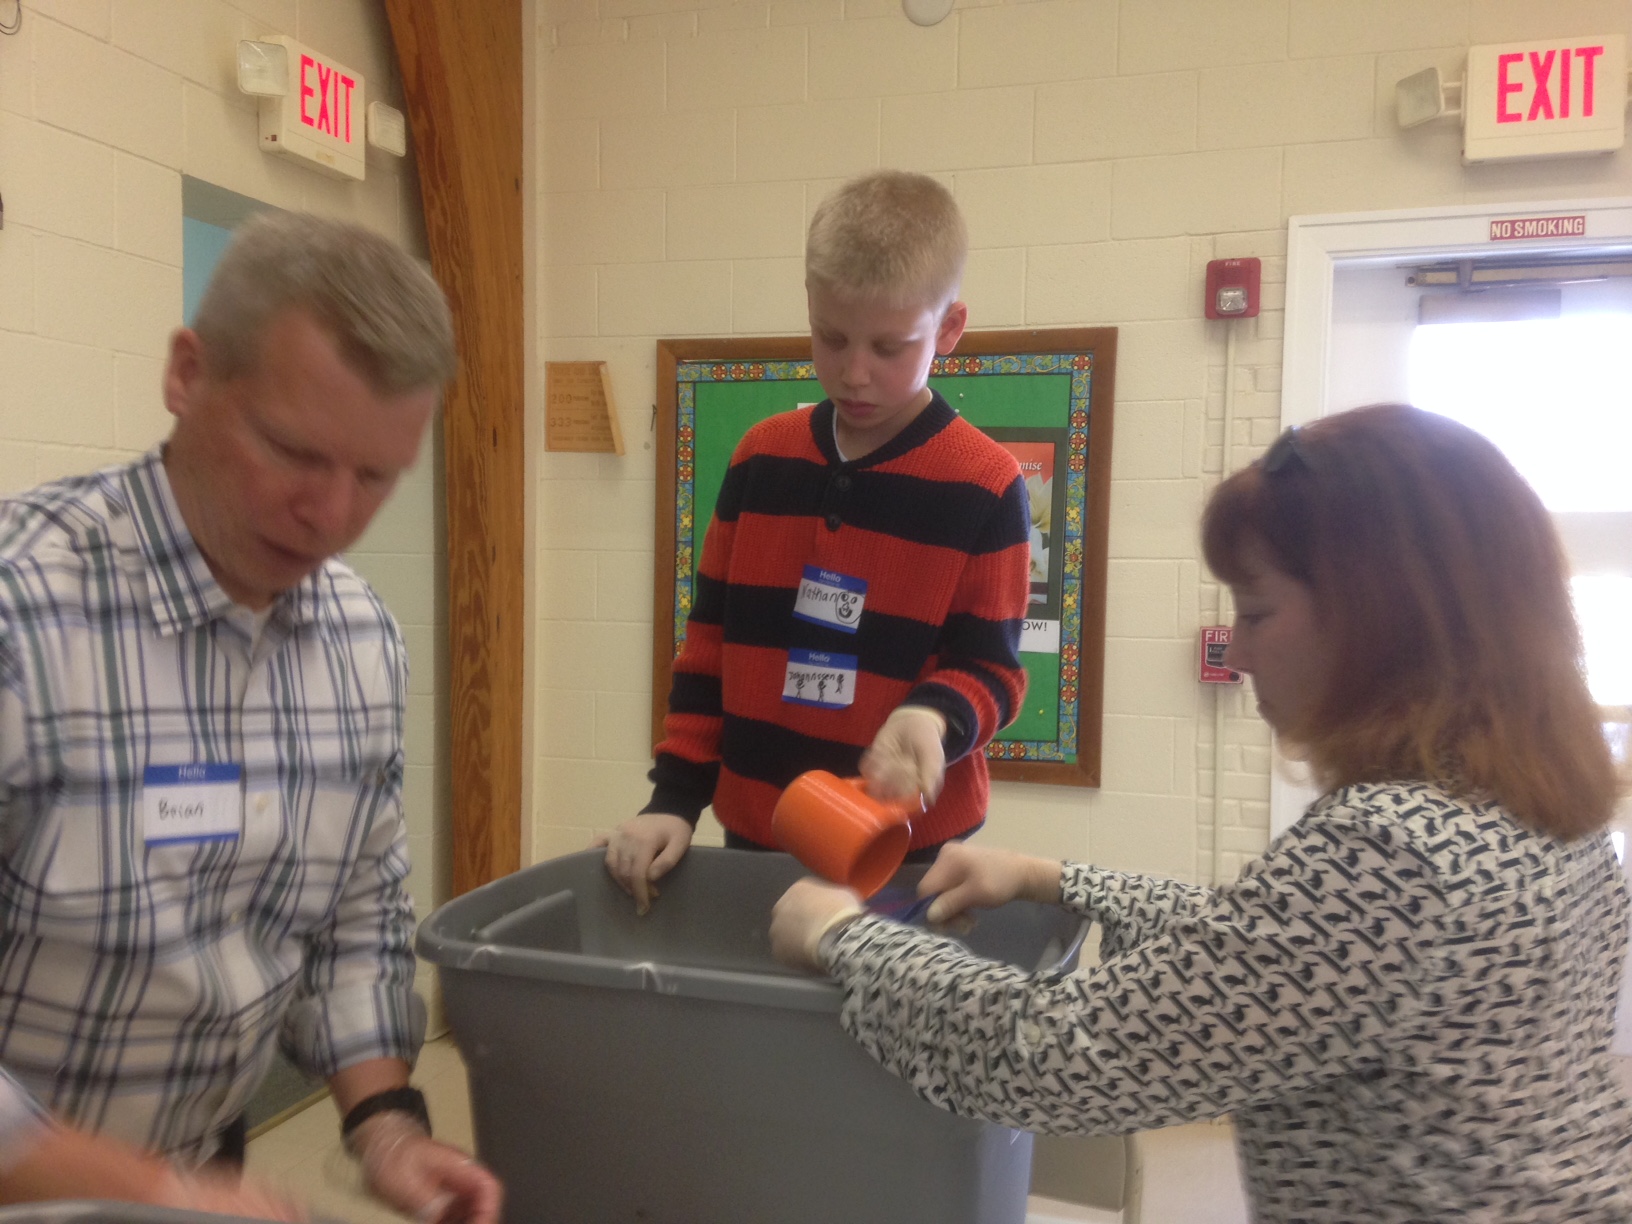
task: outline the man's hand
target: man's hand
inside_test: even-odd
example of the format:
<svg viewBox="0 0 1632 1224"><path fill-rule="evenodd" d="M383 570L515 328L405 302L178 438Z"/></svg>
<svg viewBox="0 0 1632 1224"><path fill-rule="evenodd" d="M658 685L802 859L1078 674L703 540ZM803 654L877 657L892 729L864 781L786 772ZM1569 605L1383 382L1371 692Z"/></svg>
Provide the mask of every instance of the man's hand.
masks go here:
<svg viewBox="0 0 1632 1224"><path fill-rule="evenodd" d="M944 741L947 726L945 716L926 706L902 705L889 715L861 759L861 770L869 794L880 800L904 799L922 795L926 803L932 803L940 792L946 767Z"/></svg>
<svg viewBox="0 0 1632 1224"><path fill-rule="evenodd" d="M770 931L771 948L776 959L791 968L818 973L824 972L816 956L821 939L830 930L866 912L858 895L846 888L807 878L793 884L773 907Z"/></svg>
<svg viewBox="0 0 1632 1224"><path fill-rule="evenodd" d="M606 868L618 885L635 900L637 914L645 916L658 892L655 883L678 863L688 850L693 836L693 826L681 817L664 813L646 813L638 815L618 826L610 835L596 838L595 845L606 845Z"/></svg>
<svg viewBox="0 0 1632 1224"><path fill-rule="evenodd" d="M158 1156L141 1152L116 1140L61 1126L52 1126L42 1131L39 1139L0 1179L0 1201L9 1203L61 1199L100 1199L149 1204L167 1208L273 1221L302 1222L309 1218L306 1210L252 1180L208 1172L183 1173Z"/></svg>
<svg viewBox="0 0 1632 1224"><path fill-rule="evenodd" d="M972 907L992 908L1020 898L1048 904L1059 904L1062 863L994 848L978 847L959 842L948 842L918 885L919 897L939 894L924 917L932 924L945 924Z"/></svg>
<svg viewBox="0 0 1632 1224"><path fill-rule="evenodd" d="M303 1206L289 1201L250 1178L201 1170L191 1174L173 1173L169 1190L153 1201L164 1207L184 1211L305 1224L311 1218Z"/></svg>
<svg viewBox="0 0 1632 1224"><path fill-rule="evenodd" d="M363 1122L352 1133L347 1143L361 1162L370 1191L381 1200L423 1224L497 1224L503 1200L502 1187L490 1171L463 1152L428 1136L413 1117L397 1112L381 1112Z"/></svg>

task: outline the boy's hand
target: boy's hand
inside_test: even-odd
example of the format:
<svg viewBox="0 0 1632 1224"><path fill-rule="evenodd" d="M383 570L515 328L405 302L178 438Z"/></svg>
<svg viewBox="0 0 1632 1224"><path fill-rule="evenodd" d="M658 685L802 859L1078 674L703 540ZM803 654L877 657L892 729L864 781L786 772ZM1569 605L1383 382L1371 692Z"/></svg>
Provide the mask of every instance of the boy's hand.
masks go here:
<svg viewBox="0 0 1632 1224"><path fill-rule="evenodd" d="M693 826L681 817L664 813L643 813L621 824L610 835L596 838L595 844L607 846L605 862L608 872L623 890L635 899L637 914L643 916L649 911L651 902L658 894L655 883L681 860L689 848L693 834Z"/></svg>
<svg viewBox="0 0 1632 1224"><path fill-rule="evenodd" d="M926 803L932 803L939 793L944 780L945 766L944 736L947 727L945 716L926 706L902 705L890 714L861 759L861 770L869 794L878 799L902 799L922 795Z"/></svg>
<svg viewBox="0 0 1632 1224"><path fill-rule="evenodd" d="M1003 850L951 842L946 844L918 886L919 896L939 894L925 915L927 921L940 926L972 907L993 908L1019 898L1047 904L1059 904L1062 863Z"/></svg>

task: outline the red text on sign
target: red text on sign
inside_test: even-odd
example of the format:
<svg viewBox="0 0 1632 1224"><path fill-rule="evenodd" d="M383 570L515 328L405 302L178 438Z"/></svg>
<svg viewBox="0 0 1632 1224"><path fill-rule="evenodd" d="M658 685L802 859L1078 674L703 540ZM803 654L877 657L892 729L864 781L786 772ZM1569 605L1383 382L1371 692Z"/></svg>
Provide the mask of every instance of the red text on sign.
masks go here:
<svg viewBox="0 0 1632 1224"><path fill-rule="evenodd" d="M351 99L356 83L353 78L307 54L300 56L300 118L302 123L348 143L352 143ZM309 101L317 98L317 106L314 114Z"/></svg>
<svg viewBox="0 0 1632 1224"><path fill-rule="evenodd" d="M1505 124L1570 118L1577 94L1576 83L1579 79L1579 115L1584 118L1593 117L1596 80L1596 60L1605 53L1602 44L1569 48L1553 48L1542 51L1504 53L1498 56L1496 98L1497 122ZM1581 71L1576 75L1573 67L1578 64ZM1524 96L1528 85L1528 108Z"/></svg>

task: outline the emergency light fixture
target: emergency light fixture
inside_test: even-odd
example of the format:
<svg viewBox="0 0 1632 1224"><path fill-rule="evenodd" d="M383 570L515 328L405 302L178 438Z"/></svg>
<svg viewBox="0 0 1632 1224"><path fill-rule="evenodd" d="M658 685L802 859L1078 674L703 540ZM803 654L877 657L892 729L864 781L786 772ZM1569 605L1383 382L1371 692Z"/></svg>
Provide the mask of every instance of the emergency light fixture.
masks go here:
<svg viewBox="0 0 1632 1224"><path fill-rule="evenodd" d="M1535 39L1529 42L1469 47L1461 80L1447 81L1438 67L1429 67L1396 82L1396 115L1399 126L1405 130L1448 115L1461 118L1464 164L1614 152L1625 143L1625 113L1629 89L1625 38L1624 34Z"/></svg>

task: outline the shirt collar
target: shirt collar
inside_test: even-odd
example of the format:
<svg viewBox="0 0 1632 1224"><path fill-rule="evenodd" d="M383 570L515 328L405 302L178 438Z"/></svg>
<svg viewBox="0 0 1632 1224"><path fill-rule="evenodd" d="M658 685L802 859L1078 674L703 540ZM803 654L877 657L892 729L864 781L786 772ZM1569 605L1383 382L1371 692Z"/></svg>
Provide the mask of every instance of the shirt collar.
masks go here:
<svg viewBox="0 0 1632 1224"><path fill-rule="evenodd" d="M230 613L236 605L216 580L182 516L163 462L162 444L125 469L124 494L146 575L150 605L161 634L172 634L195 628ZM298 625L316 618L320 571L279 596L273 605L274 613Z"/></svg>
<svg viewBox="0 0 1632 1224"><path fill-rule="evenodd" d="M868 454L857 459L846 459L840 455L837 444L836 415L831 399L824 399L812 410L811 427L815 444L829 463L848 464L857 468L872 467L905 454L928 441L952 423L959 415L935 389L931 388L931 400L896 436Z"/></svg>

